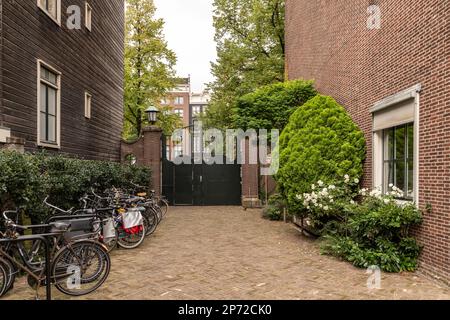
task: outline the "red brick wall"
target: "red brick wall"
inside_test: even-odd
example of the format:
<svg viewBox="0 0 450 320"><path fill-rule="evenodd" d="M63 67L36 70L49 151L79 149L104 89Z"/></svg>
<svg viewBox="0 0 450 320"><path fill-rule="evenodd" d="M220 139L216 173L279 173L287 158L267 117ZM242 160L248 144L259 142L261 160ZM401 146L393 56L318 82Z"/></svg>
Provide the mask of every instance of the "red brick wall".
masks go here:
<svg viewBox="0 0 450 320"><path fill-rule="evenodd" d="M361 0L331 1L287 0L286 26L287 54L287 71L290 79L303 78L316 80L317 89L323 94L330 95L347 108L352 117L366 134L368 148L364 184L370 187L372 179L371 161L372 157L372 117L369 109L379 100L420 83L422 87L420 98L419 201L422 208L429 202L433 208L433 213L425 213L425 222L418 232L419 239L425 246L421 259L421 271L439 276L450 283L450 111L450 21L450 1L436 0L381 0L377 1ZM370 30L366 27L368 18L367 7L372 4L380 5L382 13L381 30Z"/></svg>

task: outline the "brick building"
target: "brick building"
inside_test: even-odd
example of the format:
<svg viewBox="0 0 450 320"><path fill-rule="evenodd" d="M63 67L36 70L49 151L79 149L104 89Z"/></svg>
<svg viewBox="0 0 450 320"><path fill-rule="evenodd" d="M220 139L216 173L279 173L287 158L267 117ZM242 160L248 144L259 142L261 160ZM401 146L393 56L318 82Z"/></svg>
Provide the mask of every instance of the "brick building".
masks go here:
<svg viewBox="0 0 450 320"><path fill-rule="evenodd" d="M424 248L421 258L421 270L450 283L450 111L450 2L439 0L382 0L374 1L364 0L330 1L287 0L286 19L286 70L290 79L302 78L315 80L317 89L323 94L332 96L346 108L355 121L365 133L368 147L364 183L367 187L382 187L385 191L392 182L403 189L406 201L415 201L422 208L429 207L433 210L424 210L424 223L417 233Z"/></svg>

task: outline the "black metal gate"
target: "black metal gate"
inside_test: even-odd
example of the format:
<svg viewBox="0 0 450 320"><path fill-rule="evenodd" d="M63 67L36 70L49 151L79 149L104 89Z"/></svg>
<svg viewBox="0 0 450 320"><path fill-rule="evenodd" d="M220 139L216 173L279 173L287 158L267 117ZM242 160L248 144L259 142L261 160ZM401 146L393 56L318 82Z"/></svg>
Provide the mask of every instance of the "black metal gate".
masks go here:
<svg viewBox="0 0 450 320"><path fill-rule="evenodd" d="M215 205L241 205L241 166L237 164L217 164L209 165L205 163L199 164L186 164L176 165L172 162L165 159L163 161L163 196L164 194L172 205L194 205L198 206Z"/></svg>

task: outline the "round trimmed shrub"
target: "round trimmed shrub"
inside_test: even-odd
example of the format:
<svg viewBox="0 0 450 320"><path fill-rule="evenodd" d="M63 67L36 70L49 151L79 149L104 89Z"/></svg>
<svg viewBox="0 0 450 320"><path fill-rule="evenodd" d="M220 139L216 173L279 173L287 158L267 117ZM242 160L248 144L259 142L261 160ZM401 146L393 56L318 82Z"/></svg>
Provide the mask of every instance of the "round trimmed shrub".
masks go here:
<svg viewBox="0 0 450 320"><path fill-rule="evenodd" d="M295 111L290 118L288 124L280 136L279 151L280 168L276 177L281 192L287 200L291 213L302 213L302 202L296 197L312 190L310 186L320 180L327 184L341 179L347 174L353 179L361 177L363 172L363 164L365 157L365 141L364 134L352 120L344 108L337 103L332 97L317 95Z"/></svg>

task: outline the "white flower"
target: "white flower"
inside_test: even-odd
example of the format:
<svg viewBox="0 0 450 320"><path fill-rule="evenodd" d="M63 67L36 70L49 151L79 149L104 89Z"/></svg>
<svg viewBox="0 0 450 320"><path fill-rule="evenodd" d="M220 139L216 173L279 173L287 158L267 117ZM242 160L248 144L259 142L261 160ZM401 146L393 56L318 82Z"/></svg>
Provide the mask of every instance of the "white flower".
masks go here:
<svg viewBox="0 0 450 320"><path fill-rule="evenodd" d="M315 190L316 186L313 184L311 187L312 190Z"/></svg>
<svg viewBox="0 0 450 320"><path fill-rule="evenodd" d="M390 200L388 199L384 199L384 203L387 204L391 203L390 202Z"/></svg>
<svg viewBox="0 0 450 320"><path fill-rule="evenodd" d="M319 187L322 187L324 185L323 181L319 180L318 183Z"/></svg>
<svg viewBox="0 0 450 320"><path fill-rule="evenodd" d="M318 208L323 208L323 205L321 204L317 205L320 207Z"/></svg>
<svg viewBox="0 0 450 320"><path fill-rule="evenodd" d="M296 197L298 200L302 200L302 196L301 195L297 195Z"/></svg>
<svg viewBox="0 0 450 320"><path fill-rule="evenodd" d="M330 185L329 188L331 190L335 190L336 188L336 186L334 185Z"/></svg>
<svg viewBox="0 0 450 320"><path fill-rule="evenodd" d="M355 203L355 201L351 200L350 202L353 206Z"/></svg>
<svg viewBox="0 0 450 320"><path fill-rule="evenodd" d="M329 208L328 206L324 206L323 208L326 212L327 210L328 212Z"/></svg>
<svg viewBox="0 0 450 320"><path fill-rule="evenodd" d="M357 178L354 179L355 184L357 184L361 181Z"/></svg>
<svg viewBox="0 0 450 320"><path fill-rule="evenodd" d="M332 199L330 199L330 203L334 203L334 200Z"/></svg>
<svg viewBox="0 0 450 320"><path fill-rule="evenodd" d="M390 185L389 183L389 187L392 188L395 186L391 183Z"/></svg>

